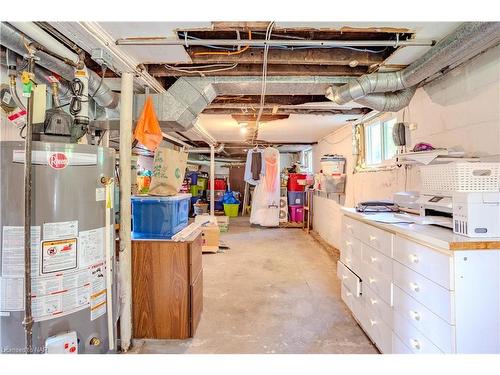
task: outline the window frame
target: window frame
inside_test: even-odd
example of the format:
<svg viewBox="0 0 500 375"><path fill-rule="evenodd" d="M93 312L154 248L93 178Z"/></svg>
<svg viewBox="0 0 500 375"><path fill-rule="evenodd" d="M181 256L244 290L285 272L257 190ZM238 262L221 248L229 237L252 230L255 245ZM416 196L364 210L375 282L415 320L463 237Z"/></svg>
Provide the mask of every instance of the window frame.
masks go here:
<svg viewBox="0 0 500 375"><path fill-rule="evenodd" d="M363 148L364 153L362 159L362 169L367 170L371 170L388 167L393 165L394 156L397 154L397 146L393 155L387 158L388 147L385 136L387 131L388 125L392 123L397 124L397 118L396 114L378 116L363 124L363 143L364 141ZM370 138L369 133L369 128L372 126L376 126L379 125L380 139L380 162L367 164L367 161L372 159L373 153L372 154L373 148L368 142ZM392 133L389 139L392 139Z"/></svg>
<svg viewBox="0 0 500 375"><path fill-rule="evenodd" d="M304 170L308 173L313 173L313 151L312 147L302 151L302 158L301 163Z"/></svg>

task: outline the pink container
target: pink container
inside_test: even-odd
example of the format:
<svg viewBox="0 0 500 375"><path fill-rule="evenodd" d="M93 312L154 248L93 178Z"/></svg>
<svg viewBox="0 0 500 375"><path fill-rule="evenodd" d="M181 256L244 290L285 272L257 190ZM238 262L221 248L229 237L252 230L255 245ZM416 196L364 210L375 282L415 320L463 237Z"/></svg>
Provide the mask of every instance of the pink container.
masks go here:
<svg viewBox="0 0 500 375"><path fill-rule="evenodd" d="M290 221L295 222L303 222L304 213L303 206L301 205L290 205L289 207L290 217Z"/></svg>

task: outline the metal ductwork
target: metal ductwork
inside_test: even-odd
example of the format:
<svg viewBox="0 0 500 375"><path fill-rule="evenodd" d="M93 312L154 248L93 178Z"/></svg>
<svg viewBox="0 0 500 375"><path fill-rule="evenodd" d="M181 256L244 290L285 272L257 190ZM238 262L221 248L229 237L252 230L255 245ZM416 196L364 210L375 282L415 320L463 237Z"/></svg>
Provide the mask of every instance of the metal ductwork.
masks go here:
<svg viewBox="0 0 500 375"><path fill-rule="evenodd" d="M440 41L424 55L403 70L397 72L383 73L374 73L362 76L345 85L338 87L333 86L328 88L326 97L340 105L353 101L379 111L397 111L408 105L418 84L446 68L456 66L484 51L500 43L500 22L472 22L462 24L452 33Z"/></svg>
<svg viewBox="0 0 500 375"><path fill-rule="evenodd" d="M100 85L101 81L101 77L93 71L88 70L89 78L89 93L97 104L102 107L113 109L118 107L119 101L119 95L111 90L104 82ZM21 56L25 55L27 51L24 43L30 43L34 41L24 35L4 22L0 22L0 43L8 49L16 53ZM37 51L36 55L40 60L36 63L51 72L54 72L70 82L74 77L74 67L42 51ZM45 80L47 75L39 75ZM38 75L36 70L34 74Z"/></svg>
<svg viewBox="0 0 500 375"><path fill-rule="evenodd" d="M248 76L234 77L228 77L180 77L165 93L157 94L151 94L159 121L162 128L167 131L184 131L192 128L199 114L219 95L261 95L261 77ZM267 77L266 95L322 95L333 84L345 84L354 78L350 77L331 77L323 76L319 77L285 76ZM135 120L140 116L147 94L135 95Z"/></svg>

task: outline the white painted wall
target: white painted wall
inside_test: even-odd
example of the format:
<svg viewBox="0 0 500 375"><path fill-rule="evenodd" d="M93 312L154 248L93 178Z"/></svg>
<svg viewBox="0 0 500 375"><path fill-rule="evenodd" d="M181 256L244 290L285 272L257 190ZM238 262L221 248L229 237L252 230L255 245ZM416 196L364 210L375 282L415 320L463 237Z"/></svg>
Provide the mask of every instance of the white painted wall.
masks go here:
<svg viewBox="0 0 500 375"><path fill-rule="evenodd" d="M418 89L405 114L405 121L417 123L417 129L411 133L411 146L419 142L428 142L437 147L461 147L470 155L497 158L500 154L500 46L478 56L467 63L449 72L444 76ZM335 153L344 155L347 160L346 169L347 175L346 194L340 204L351 207L361 201L377 199L392 199L394 192L408 190L420 190L420 180L417 168L413 167L406 172L404 168L386 171L352 173L355 160L352 154L352 126L347 125L321 140L313 148L313 166L316 173L320 168L319 158L326 153ZM315 197L314 205L314 227L327 242L336 247L340 247L340 235L341 205L325 198ZM398 121L403 121L403 110L396 114Z"/></svg>

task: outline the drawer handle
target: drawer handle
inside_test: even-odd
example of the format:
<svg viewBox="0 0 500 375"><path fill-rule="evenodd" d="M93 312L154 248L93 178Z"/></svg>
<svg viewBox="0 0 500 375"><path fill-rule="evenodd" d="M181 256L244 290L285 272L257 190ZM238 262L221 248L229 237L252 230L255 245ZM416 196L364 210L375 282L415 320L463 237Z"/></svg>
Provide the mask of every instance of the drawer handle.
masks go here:
<svg viewBox="0 0 500 375"><path fill-rule="evenodd" d="M372 327L376 325L378 323L374 320L371 319L369 320Z"/></svg>
<svg viewBox="0 0 500 375"><path fill-rule="evenodd" d="M369 277L369 279L368 280L371 285L372 283L376 282L376 279L374 278Z"/></svg>
<svg viewBox="0 0 500 375"><path fill-rule="evenodd" d="M418 312L411 310L409 312L412 319L416 321L420 321L420 314Z"/></svg>
<svg viewBox="0 0 500 375"><path fill-rule="evenodd" d="M378 302L376 299L370 298L370 302L373 306L374 305Z"/></svg>
<svg viewBox="0 0 500 375"><path fill-rule="evenodd" d="M420 291L420 287L417 283L411 282L410 282L409 286L411 287L409 288L415 292L419 292Z"/></svg>
<svg viewBox="0 0 500 375"><path fill-rule="evenodd" d="M371 263L373 263L377 261L377 257L375 257L371 256L370 259Z"/></svg>
<svg viewBox="0 0 500 375"><path fill-rule="evenodd" d="M378 238L376 236L370 235L369 238L370 241L374 241Z"/></svg>
<svg viewBox="0 0 500 375"><path fill-rule="evenodd" d="M421 348L420 342L416 339L410 339L410 345L415 349L420 350Z"/></svg>
<svg viewBox="0 0 500 375"><path fill-rule="evenodd" d="M352 244L352 242L350 241L345 241L346 246L351 246Z"/></svg>
<svg viewBox="0 0 500 375"><path fill-rule="evenodd" d="M348 297L352 296L352 293L348 292L346 292L346 296Z"/></svg>
<svg viewBox="0 0 500 375"><path fill-rule="evenodd" d="M419 260L418 256L414 254L410 254L410 256L409 257L411 262L414 263L418 263L419 261Z"/></svg>

